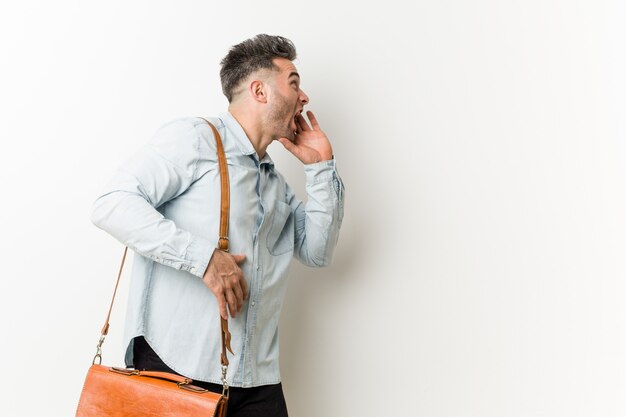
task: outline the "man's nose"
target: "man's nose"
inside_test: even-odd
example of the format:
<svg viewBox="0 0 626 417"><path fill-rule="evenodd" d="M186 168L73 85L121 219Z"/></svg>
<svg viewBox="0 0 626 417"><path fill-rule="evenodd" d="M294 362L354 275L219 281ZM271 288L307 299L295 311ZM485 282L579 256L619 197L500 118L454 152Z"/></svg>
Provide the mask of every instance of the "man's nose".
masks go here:
<svg viewBox="0 0 626 417"><path fill-rule="evenodd" d="M305 91L300 90L300 95L299 99L302 104L303 105L304 105L308 104L309 100L309 97L303 92Z"/></svg>

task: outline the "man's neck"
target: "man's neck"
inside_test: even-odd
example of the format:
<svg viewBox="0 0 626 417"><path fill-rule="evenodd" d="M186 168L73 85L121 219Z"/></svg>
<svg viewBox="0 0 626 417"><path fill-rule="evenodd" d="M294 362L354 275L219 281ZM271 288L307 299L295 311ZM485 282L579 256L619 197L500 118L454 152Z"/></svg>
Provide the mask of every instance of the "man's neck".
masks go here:
<svg viewBox="0 0 626 417"><path fill-rule="evenodd" d="M250 141L256 152L259 160L265 156L266 150L269 145L273 140L268 133L264 132L261 118L259 117L253 112L237 106L229 106L228 110L242 127L246 135Z"/></svg>

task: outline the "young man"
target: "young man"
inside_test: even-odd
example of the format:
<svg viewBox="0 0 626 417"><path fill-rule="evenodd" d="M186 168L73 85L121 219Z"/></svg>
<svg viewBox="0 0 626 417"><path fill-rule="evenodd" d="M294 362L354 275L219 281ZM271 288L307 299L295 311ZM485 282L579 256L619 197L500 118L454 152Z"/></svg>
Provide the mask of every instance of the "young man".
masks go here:
<svg viewBox="0 0 626 417"><path fill-rule="evenodd" d="M309 99L300 87L300 77L292 61L297 57L294 45L286 38L262 34L233 46L221 63L222 89L229 102L228 111L207 119L216 126L224 143L230 180L230 205L229 252L216 249L220 215L220 181L214 133L201 117L180 118L163 125L146 145L123 163L92 206L91 221L136 252L132 272L125 329L126 365L141 369L174 372L193 379L195 384L221 393L220 342L220 316L229 321L233 348L227 379L230 386L228 416L287 416L287 410L280 382L278 348L278 322L286 288L288 266L293 256L308 266L321 267L330 263L343 217L344 186L336 170L331 144L312 112L306 112L310 123L301 114ZM265 150L275 139L304 164L308 199L305 205L298 200Z"/></svg>

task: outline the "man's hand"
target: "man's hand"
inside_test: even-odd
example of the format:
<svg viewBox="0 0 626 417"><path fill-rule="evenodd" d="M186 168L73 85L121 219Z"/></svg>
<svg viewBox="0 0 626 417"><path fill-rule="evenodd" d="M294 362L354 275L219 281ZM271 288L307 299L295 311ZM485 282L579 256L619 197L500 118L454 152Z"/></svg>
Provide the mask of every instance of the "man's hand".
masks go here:
<svg viewBox="0 0 626 417"><path fill-rule="evenodd" d="M233 319L242 308L244 300L248 297L248 285L238 264L242 263L245 259L245 255L241 254L232 255L216 248L208 265L202 280L213 293L218 301L221 318L228 319L226 304L228 304L228 309Z"/></svg>
<svg viewBox="0 0 626 417"><path fill-rule="evenodd" d="M321 129L314 115L311 111L307 111L307 115L311 123L312 129L308 124L302 114L298 115L296 122L297 131L293 142L286 138L279 138L280 143L290 152L305 164L310 164L332 159L333 155L331 144L326 135Z"/></svg>

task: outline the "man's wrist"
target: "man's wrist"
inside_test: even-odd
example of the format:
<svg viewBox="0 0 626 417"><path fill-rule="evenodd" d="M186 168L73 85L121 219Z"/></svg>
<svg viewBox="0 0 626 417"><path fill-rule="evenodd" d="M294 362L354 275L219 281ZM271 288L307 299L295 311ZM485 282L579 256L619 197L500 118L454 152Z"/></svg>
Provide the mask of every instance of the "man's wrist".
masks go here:
<svg viewBox="0 0 626 417"><path fill-rule="evenodd" d="M315 160L309 161L302 161L304 165L311 165L317 163L329 161L334 159L334 155L331 154L330 156L324 155L320 155L320 158Z"/></svg>
<svg viewBox="0 0 626 417"><path fill-rule="evenodd" d="M322 155L321 161L320 162L326 161L334 159L334 155L332 153L330 154Z"/></svg>
<svg viewBox="0 0 626 417"><path fill-rule="evenodd" d="M187 266L186 270L197 277L203 278L203 277L214 254L215 244L210 240L193 234L190 244L187 248L185 256Z"/></svg>
<svg viewBox="0 0 626 417"><path fill-rule="evenodd" d="M313 184L331 180L335 171L336 160L334 158L332 159L318 162L310 164L305 164L304 168L307 184Z"/></svg>

